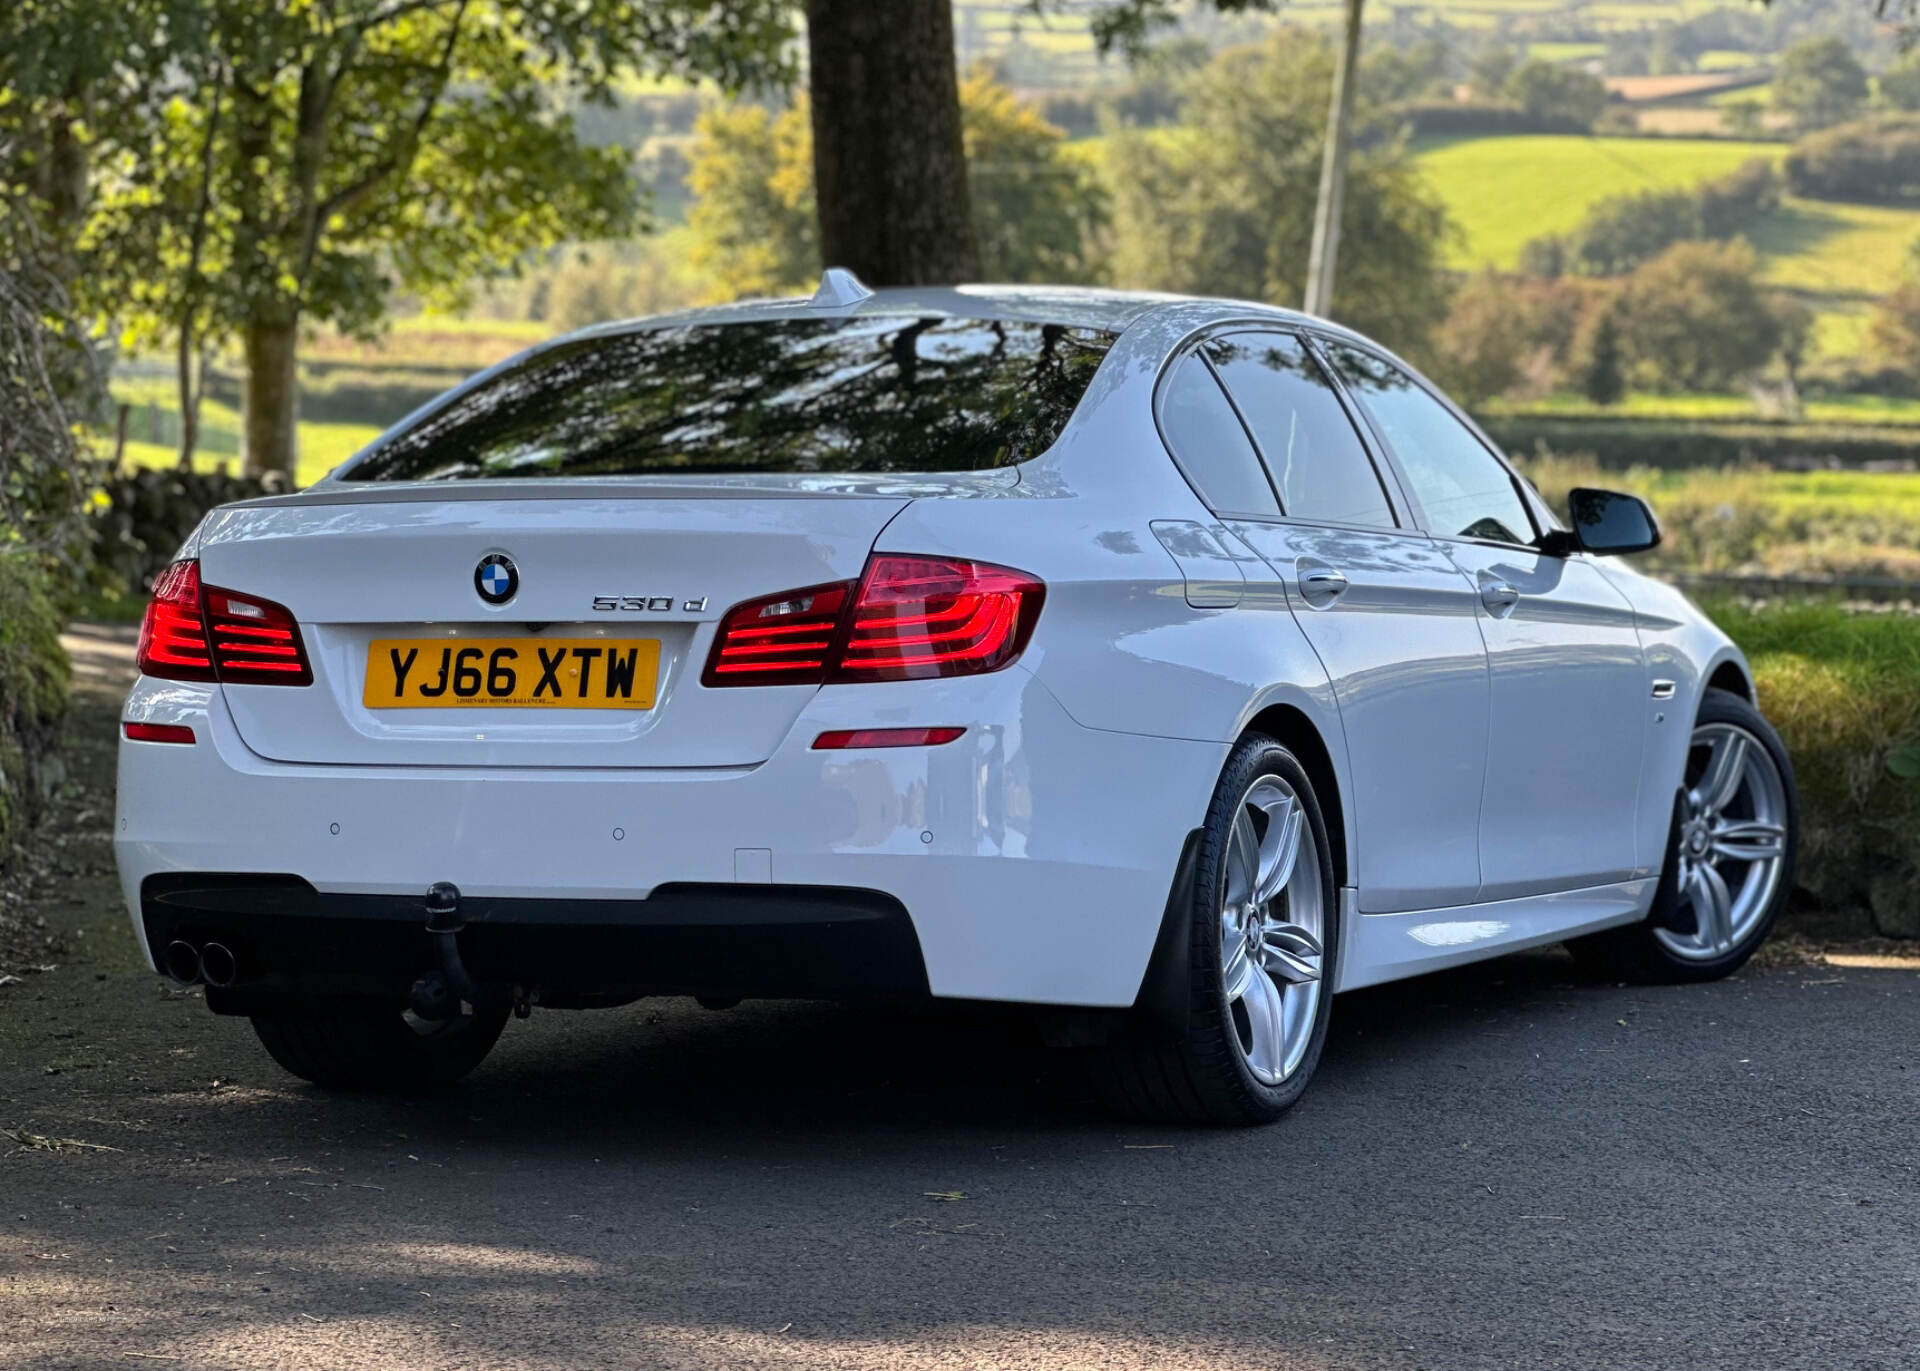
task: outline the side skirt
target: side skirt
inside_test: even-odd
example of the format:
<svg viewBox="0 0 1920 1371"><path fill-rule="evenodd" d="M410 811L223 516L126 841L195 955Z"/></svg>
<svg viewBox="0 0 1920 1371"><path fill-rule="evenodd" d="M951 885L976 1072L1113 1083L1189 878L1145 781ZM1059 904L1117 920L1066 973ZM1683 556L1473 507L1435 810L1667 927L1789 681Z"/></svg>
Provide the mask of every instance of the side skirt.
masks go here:
<svg viewBox="0 0 1920 1371"><path fill-rule="evenodd" d="M1657 881L1650 877L1615 884L1421 912L1361 915L1353 888L1342 888L1342 947L1336 991L1351 990L1457 966L1634 922L1646 916Z"/></svg>

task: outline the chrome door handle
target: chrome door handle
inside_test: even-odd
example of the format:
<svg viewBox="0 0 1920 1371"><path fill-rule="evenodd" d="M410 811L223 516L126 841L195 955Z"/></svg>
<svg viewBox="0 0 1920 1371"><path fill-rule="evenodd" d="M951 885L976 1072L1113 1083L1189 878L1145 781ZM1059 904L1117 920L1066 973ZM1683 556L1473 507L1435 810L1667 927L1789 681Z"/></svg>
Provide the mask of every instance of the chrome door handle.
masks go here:
<svg viewBox="0 0 1920 1371"><path fill-rule="evenodd" d="M1489 579L1481 583L1480 594L1483 603L1488 610L1497 616L1502 616L1513 609L1520 599L1520 592L1509 582L1498 579Z"/></svg>
<svg viewBox="0 0 1920 1371"><path fill-rule="evenodd" d="M1312 608L1324 608L1332 604L1349 588L1350 583L1345 574L1333 568L1322 565L1303 565L1298 568L1298 583L1300 594Z"/></svg>

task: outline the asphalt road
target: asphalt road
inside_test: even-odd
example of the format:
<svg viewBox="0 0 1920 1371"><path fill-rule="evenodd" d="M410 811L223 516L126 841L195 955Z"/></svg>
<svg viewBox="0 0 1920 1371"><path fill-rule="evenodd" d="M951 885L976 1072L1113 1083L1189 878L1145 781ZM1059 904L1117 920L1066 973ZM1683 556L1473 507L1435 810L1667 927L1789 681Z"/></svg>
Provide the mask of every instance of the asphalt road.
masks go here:
<svg viewBox="0 0 1920 1371"><path fill-rule="evenodd" d="M76 934L58 968L0 989L0 1123L29 1145L0 1138L0 1367L116 1366L162 1361L193 1367L912 1367L1907 1368L1920 1359L1919 974L1800 966L1697 989L1640 989L1580 982L1561 954L1535 955L1340 998L1319 1082L1281 1125L1236 1132L1128 1127L1096 1113L1071 1058L1040 1050L1023 1015L970 1007L862 1009L767 1003L714 1014L676 1000L590 1014L536 1012L459 1091L426 1101L331 1098L280 1075L240 1024L138 970L106 874L105 820L81 797L61 823L72 878L39 895L50 919ZM99 714L86 764L98 778L110 713Z"/></svg>

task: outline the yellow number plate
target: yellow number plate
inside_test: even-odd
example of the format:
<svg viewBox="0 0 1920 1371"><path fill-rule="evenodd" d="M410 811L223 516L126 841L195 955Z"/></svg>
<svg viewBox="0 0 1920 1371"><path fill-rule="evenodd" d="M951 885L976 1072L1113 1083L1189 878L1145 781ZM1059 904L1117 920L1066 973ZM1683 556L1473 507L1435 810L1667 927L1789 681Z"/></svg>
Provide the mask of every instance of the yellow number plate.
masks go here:
<svg viewBox="0 0 1920 1371"><path fill-rule="evenodd" d="M659 640L594 638L443 638L375 640L369 648L362 703L375 709L450 707L613 709L651 709L655 703L660 651Z"/></svg>

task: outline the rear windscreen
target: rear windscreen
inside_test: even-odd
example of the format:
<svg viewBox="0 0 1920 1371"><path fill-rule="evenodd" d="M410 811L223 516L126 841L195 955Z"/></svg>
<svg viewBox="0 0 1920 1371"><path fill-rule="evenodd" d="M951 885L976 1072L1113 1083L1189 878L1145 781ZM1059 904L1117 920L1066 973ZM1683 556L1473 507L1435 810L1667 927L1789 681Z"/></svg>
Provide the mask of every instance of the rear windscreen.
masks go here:
<svg viewBox="0 0 1920 1371"><path fill-rule="evenodd" d="M683 473L954 472L1004 467L1036 456L1055 441L1115 336L1107 332L1039 323L957 318L859 317L691 325L597 337L557 345L519 362L370 452L340 475L345 481L614 476Z"/></svg>

